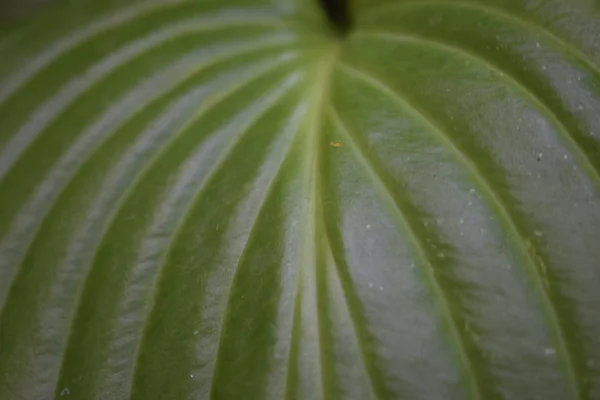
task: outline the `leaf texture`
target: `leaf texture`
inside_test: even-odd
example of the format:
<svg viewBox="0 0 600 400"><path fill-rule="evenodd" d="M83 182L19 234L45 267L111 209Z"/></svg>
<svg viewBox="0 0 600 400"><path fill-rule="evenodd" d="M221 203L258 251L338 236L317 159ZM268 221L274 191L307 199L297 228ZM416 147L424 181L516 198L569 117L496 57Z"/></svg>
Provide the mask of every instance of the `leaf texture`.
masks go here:
<svg viewBox="0 0 600 400"><path fill-rule="evenodd" d="M314 0L216 1L161 0L118 3L109 1L63 2L0 34L0 114L0 399L16 399L591 399L600 399L600 77L600 14L595 3L571 0L424 0L357 0L352 3L353 29L344 40L334 37Z"/></svg>

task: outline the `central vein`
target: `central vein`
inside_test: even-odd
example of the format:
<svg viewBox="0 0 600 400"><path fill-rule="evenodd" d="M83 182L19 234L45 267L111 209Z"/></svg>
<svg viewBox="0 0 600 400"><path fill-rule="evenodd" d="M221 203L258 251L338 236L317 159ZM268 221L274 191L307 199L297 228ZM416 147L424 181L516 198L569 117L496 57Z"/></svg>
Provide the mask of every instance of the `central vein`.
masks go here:
<svg viewBox="0 0 600 400"><path fill-rule="evenodd" d="M304 177L305 191L305 228L301 259L301 268L299 272L299 292L303 325L302 334L308 342L315 360L320 359L320 363L316 365L313 378L321 377L320 388L316 386L311 389L315 391L311 396L318 396L320 390L325 399L328 391L324 355L321 320L321 310L319 306L318 276L320 232L322 224L321 185L320 181L322 129L325 112L329 99L332 76L339 51L339 45L331 45L324 48L312 70L313 75L309 77L311 84L308 93L310 104L306 119L304 143L305 165Z"/></svg>

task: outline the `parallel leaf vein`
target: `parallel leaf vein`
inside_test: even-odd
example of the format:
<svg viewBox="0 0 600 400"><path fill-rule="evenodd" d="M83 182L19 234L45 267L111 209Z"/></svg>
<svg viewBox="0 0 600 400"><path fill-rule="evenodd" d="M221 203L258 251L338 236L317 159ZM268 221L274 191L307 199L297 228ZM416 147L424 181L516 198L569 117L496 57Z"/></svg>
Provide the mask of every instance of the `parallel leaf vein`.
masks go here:
<svg viewBox="0 0 600 400"><path fill-rule="evenodd" d="M412 105L403 96L383 82L371 75L352 66L346 64L341 67L343 71L356 78L361 80L390 98L402 108L409 110L419 120L426 126L452 151L463 166L468 170L475 180L484 190L496 209L501 219L505 221L511 232L522 255L523 255L540 294L541 300L548 314L549 322L557 337L559 353L565 360L568 376L579 399L582 392L581 383L575 371L575 359L569 349L565 331L562 325L560 315L552 299L549 288L545 284L537 263L528 249L524 235L520 230L508 209L505 205L501 196L497 194L492 185L481 172L478 167L468 154L461 150L454 142L449 135L442 130L432 119Z"/></svg>
<svg viewBox="0 0 600 400"><path fill-rule="evenodd" d="M201 198L207 187L207 186L225 165L230 156L232 151L236 146L250 130L250 127L260 119L269 109L274 104L297 82L296 76L292 75L286 78L277 89L273 90L263 101L262 107L245 126L242 132L228 145L223 154L209 172L202 185L193 196L182 216L177 223L175 228L166 246L161 264L158 269L157 276L157 282L154 284L155 288L159 288L165 276L165 267L173 247L182 233L182 231L190 213ZM260 216L264 211L264 207L267 197L265 197L259 206L259 210L253 224L239 260L234 272L233 280L235 280L240 264L245 256L247 249ZM156 297L158 293L156 291L151 303L149 320L158 301ZM230 303L232 284L227 295L226 309L223 321L225 321L228 307ZM143 345L141 342L138 347L138 357L134 368L136 371L139 366L139 350ZM147 324L142 331L142 342L147 337ZM267 190L267 195L270 193L273 187L272 181ZM218 343L220 343L223 335L223 330L220 331ZM211 397L213 396L214 390L214 385L211 385ZM219 346L217 346L217 353L219 350ZM134 380L136 375L134 371Z"/></svg>
<svg viewBox="0 0 600 400"><path fill-rule="evenodd" d="M83 75L85 79L80 76L70 81L59 90L57 94L50 98L28 116L28 121L19 128L0 152L0 184L11 171L14 166L20 159L27 149L35 145L36 141L40 140L49 127L58 119L69 111L69 107L76 103L78 99L91 92L105 79L110 78L110 74L147 53L166 41L181 37L185 34L197 32L189 29L182 32L168 32L168 36L161 32L157 32L137 43L135 47L128 45L118 50L91 67ZM236 46L233 51L225 51L207 62L202 62L189 73L193 74L216 62L271 46L292 43L284 38L275 36L255 39L248 45ZM180 82L176 79L167 89ZM114 60L119 60L115 65Z"/></svg>
<svg viewBox="0 0 600 400"><path fill-rule="evenodd" d="M286 150L282 158L282 162L278 165L277 170L269 183L262 200L258 208L249 233L234 271L232 279L232 283L227 294L225 311L222 319L221 328L217 345L217 353L215 357L215 371L219 370L219 365L221 361L220 356L222 349L222 344L225 331L225 326L230 310L233 292L238 276L239 267L244 263L246 259L257 230L259 222L264 213L268 212L265 206L275 187L280 178L282 167L290 155L293 146L289 146ZM216 372L213 376L211 384L211 393L210 398L215 398L215 384ZM291 140L292 143L296 141L300 131L299 126L296 126L296 131Z"/></svg>
<svg viewBox="0 0 600 400"><path fill-rule="evenodd" d="M148 13L173 5L180 4L188 0L168 0L166 1L151 1L147 3L140 4L120 10L102 19L96 21L65 36L57 40L55 44L49 46L41 53L28 61L26 67L16 73L6 80L6 85L0 86L0 108L6 100L17 92L19 88L32 79L45 68L62 55L74 48L85 43L100 34L121 26L143 16Z"/></svg>
<svg viewBox="0 0 600 400"><path fill-rule="evenodd" d="M453 311L446 293L425 250L424 245L406 216L406 212L401 206L386 182L373 167L368 155L364 152L335 109L331 107L331 115L338 132L343 136L354 154L371 179L375 187L381 194L393 213L394 217L408 235L418 258L425 267L424 271L429 280L436 295L440 300L441 311L446 321L452 336L457 346L457 351L462 365L464 369L471 393L475 398L484 399L481 386L473 365L469 356L465 339L458 328L459 323L457 317Z"/></svg>
<svg viewBox="0 0 600 400"><path fill-rule="evenodd" d="M345 304L350 316L354 333L358 343L359 353L368 379L371 392L376 399L386 399L393 395L377 384L377 374L370 361L368 361L370 356L367 351L367 337L368 333L363 329L359 319L361 311L356 308L353 304L352 298L358 300L347 271L344 270L344 267L335 256L331 245L332 241L330 231L326 227L324 230L324 239L326 243L326 247L334 262L335 266L334 270L339 280Z"/></svg>
<svg viewBox="0 0 600 400"><path fill-rule="evenodd" d="M515 77L508 71L502 68L491 61L465 48L439 41L412 34L404 34L366 30L357 32L357 36L365 36L382 40L412 42L450 52L457 53L465 57L484 65L507 81L521 92L526 95L536 108L540 110L558 129L559 134L577 156L596 184L600 187L600 172L595 164L590 161L594 158L591 150L586 150L576 139L576 134L571 130L567 128L561 120L557 118L555 114L550 108L532 89Z"/></svg>
<svg viewBox="0 0 600 400"><path fill-rule="evenodd" d="M114 220L123 206L127 198L131 196L132 192L139 182L144 179L156 164L166 155L177 139L183 135L192 124L216 106L251 82L258 79L263 76L281 63L281 59L277 62L268 64L268 67L262 68L257 72L256 71L249 75L243 75L240 80L232 83L225 89L220 92L214 94L208 99L204 100L204 106L199 109L183 126L179 131L175 133L168 143L163 146L160 151L151 158L144 167L137 175L134 181L116 202L115 210L111 214L108 221L105 225L105 230L101 237L103 237L113 224L114 226ZM89 284L88 280L91 272L89 270L84 279L83 288L75 302L80 310L81 300L85 293L85 288ZM73 323L70 334L68 335L69 339L73 337L75 324ZM79 320L79 310L73 318L73 322ZM63 356L63 364L60 371L64 371L64 365L65 359ZM95 255L99 247L98 244L94 250Z"/></svg>
<svg viewBox="0 0 600 400"><path fill-rule="evenodd" d="M110 132L105 132L104 141L121 127L141 113L146 109L168 95L172 89L183 82L192 78L203 71L208 67L213 65L217 65L231 57L240 54L236 52L237 53L221 55L204 63L200 63L192 70L170 86L142 105L135 111L117 125L112 128ZM217 100L226 96L230 95L253 79L257 79L263 74L268 72L274 67L280 65L282 61L288 61L283 59L276 59L275 62L265 62L259 70L257 75L252 74L248 76L244 75L240 78L240 82L234 83L229 87L232 89L226 89L216 95L213 100L206 101L205 103L214 106ZM3 292L7 294L6 298L13 292L13 288L22 273L22 266L23 262L31 251L31 245L36 238L43 223L48 218L48 214L45 214L34 228L22 255L17 263L14 264L15 273L13 273L11 282ZM71 181L83 169L86 164L102 147L102 142L86 155L72 172L68 180L55 196L49 198L50 203L46 205L48 210L54 209L62 197ZM0 298L0 321L2 320L1 316L5 298ZM202 114L198 114L185 124L188 126ZM142 176L151 166L151 162L141 172ZM61 172L62 166L58 165L57 173ZM40 201L47 201L48 197L44 196ZM36 202L37 198L31 200L36 203L32 205L39 207ZM30 212L28 208L25 209L26 214ZM202 108L203 113L209 110ZM19 224L15 229L21 229ZM98 121L103 121L101 116ZM0 251L4 249L0 246ZM52 178L51 174L48 179Z"/></svg>
<svg viewBox="0 0 600 400"><path fill-rule="evenodd" d="M20 88L33 79L46 68L62 56L77 47L83 46L87 42L108 31L112 28L118 28L152 11L171 5L180 3L184 4L187 0L170 0L162 2L151 2L150 6L146 4L142 7L136 7L121 15L112 16L99 23L95 23L88 28L67 36L54 46L52 46L33 59L28 62L26 67L22 69L12 77L6 80L7 84L5 88L0 87L0 108L2 108L6 101L16 93ZM198 31L214 29L221 29L229 26L234 27L256 24L261 25L283 26L285 22L280 18L270 15L253 15L247 17L237 16L233 17L205 16L198 18L194 25ZM136 14L138 8L140 12ZM79 33L80 37L75 35Z"/></svg>
<svg viewBox="0 0 600 400"><path fill-rule="evenodd" d="M385 13L391 9L399 9L418 6L442 6L455 7L467 9L477 10L490 15L494 15L502 19L512 21L517 24L523 26L528 30L537 32L541 32L564 48L568 52L572 54L577 58L594 70L596 74L600 75L600 68L591 58L576 47L571 43L539 24L523 18L519 16L496 7L490 6L489 3L485 5L462 1L451 1L443 2L432 0L420 0L420 1L395 2L387 3L377 8L370 11L365 18Z"/></svg>

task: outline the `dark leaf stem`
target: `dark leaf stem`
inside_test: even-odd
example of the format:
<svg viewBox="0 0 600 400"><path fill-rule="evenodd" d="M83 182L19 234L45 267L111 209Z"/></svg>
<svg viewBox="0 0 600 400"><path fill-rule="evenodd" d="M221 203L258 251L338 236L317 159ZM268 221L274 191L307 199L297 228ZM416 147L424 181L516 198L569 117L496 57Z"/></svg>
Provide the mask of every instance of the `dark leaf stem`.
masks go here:
<svg viewBox="0 0 600 400"><path fill-rule="evenodd" d="M351 29L352 25L351 17L349 11L348 4L348 0L318 0L323 8L331 25L340 36L346 36Z"/></svg>

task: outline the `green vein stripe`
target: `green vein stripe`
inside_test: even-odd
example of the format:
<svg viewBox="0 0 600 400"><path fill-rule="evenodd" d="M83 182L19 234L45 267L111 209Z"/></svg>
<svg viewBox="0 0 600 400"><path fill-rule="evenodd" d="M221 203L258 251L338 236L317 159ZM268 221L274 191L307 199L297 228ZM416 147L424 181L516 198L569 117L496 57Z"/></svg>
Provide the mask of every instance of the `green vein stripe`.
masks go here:
<svg viewBox="0 0 600 400"><path fill-rule="evenodd" d="M145 169L143 173L143 177L138 180L138 183L131 186L133 188L128 195L124 196L128 200L124 200L111 219L109 230L107 232L111 229L117 229L120 223L122 224L123 217L122 212L127 204L131 207L131 202L139 201L139 197L135 188L139 189L141 181L152 181L155 175L160 175L156 170L160 163L160 161L166 159L171 152L170 151L175 144L174 143L168 146L165 146L160 154L155 157ZM100 268L106 267L97 260L98 255L96 250L95 260L92 269L86 278L85 288L81 295L82 299L80 302L82 304L79 308L76 321L85 320L86 315L86 310L90 309L90 306L93 301L94 297L89 295L90 288L94 286L94 273L97 273ZM78 348L85 344L86 338L93 334L82 322L76 322L76 325L72 329L69 352L73 359L77 359ZM213 131L209 137L209 142L211 136L225 135L220 142L229 149L235 144L230 139L238 140L238 137L231 135L238 135L242 133L240 128L243 132L245 121L239 121L227 128L228 132L221 130ZM128 255L125 255L123 262L129 265L133 265L133 271L129 272L130 266L123 271L114 272L124 276L122 282L128 282L132 276L136 274L136 268L140 267L140 263L155 262L151 260L144 260L132 258ZM248 79L248 77L243 75L242 83L235 81L236 90L241 88L243 82L245 86L248 82L256 80L259 76L261 77L272 71L275 66L283 63L279 59L279 63L275 63L271 62L269 68L265 69L263 65L258 75L255 71L251 71L252 79ZM63 376L61 379L65 380L65 386L68 382L69 376L73 374L73 369L78 368L71 363L68 356L64 362L63 371ZM174 134L178 138L185 136L192 136L196 132L192 129L192 124L188 121L180 131ZM201 108L198 112L190 121L197 120L206 114L217 102L215 97L207 102L213 104ZM120 286L121 282L120 278L116 278L120 280L118 280L113 290L116 297L120 299L124 293L124 289ZM111 315L117 312L118 304L114 303L118 300L115 300L110 303L107 303L105 307L108 307L106 312L113 318ZM204 188L206 184L211 178L216 171L215 168L219 168L217 164L207 177L199 177L195 174L199 179L197 180L202 182L201 187ZM157 243L158 249L151 249L158 253L156 262L160 262L162 258L161 254L166 252L160 247L164 247L163 244ZM173 196L177 197L178 193L171 192L166 194L170 197L165 200L165 207L169 207L169 202L174 201ZM181 174L186 175L190 172L190 168L201 168L197 165L192 165L194 160L190 160L192 164L182 167L187 170ZM250 114L250 116L246 116L246 118L254 118L253 108L252 108L241 114ZM103 319L103 325L110 324L112 327L113 321L107 319L108 316ZM102 240L110 245L109 236L104 233ZM134 361L136 357L135 354L138 350L137 346L133 347L134 353L130 355ZM190 190L194 190L198 182L191 182ZM149 256L148 252L144 253L144 248L141 248L142 253L141 257ZM179 219L176 215L172 215L171 218L176 218L175 221L170 221L176 224ZM187 176L183 176L176 179L185 180L190 178ZM202 151L191 158L197 158L202 155ZM186 204L190 202L188 198L181 199ZM94 363L104 363L104 361L97 359ZM229 95L233 93L232 88L228 88ZM262 102L253 106L261 108ZM183 196L188 197L191 193L184 193ZM146 265L142 268L152 268L154 267ZM224 94L219 94L219 97L223 98ZM226 104L224 101L218 101L222 104ZM146 240L152 240L147 235ZM130 377L133 372L127 372ZM170 237L169 240L172 241L174 237ZM225 155L229 154L227 149ZM224 156L220 157L222 162ZM112 337L112 328L110 328ZM198 139L203 141L206 139ZM179 193L179 197L183 194ZM247 75L248 71L244 74ZM100 290L106 290L105 288ZM114 282L114 277L112 278Z"/></svg>
<svg viewBox="0 0 600 400"><path fill-rule="evenodd" d="M449 135L442 131L438 126L395 91L389 88L385 83L366 73L348 65L342 65L341 69L350 75L361 80L392 99L400 107L409 111L435 134L445 146L453 152L461 164L470 174L487 195L500 217L510 229L511 236L514 237L519 250L522 254L540 295L540 299L547 313L548 320L555 335L560 356L564 359L567 374L576 398L580 398L582 392L581 381L575 371L576 361L570 351L566 333L563 327L559 312L552 299L549 288L545 286L540 268L526 245L525 236L518 227L514 219L503 202L502 197L498 195L491 184L481 172L477 166L467 154L458 148Z"/></svg>
<svg viewBox="0 0 600 400"><path fill-rule="evenodd" d="M118 103L103 115L82 134L80 139L69 149L66 154L49 173L42 183L34 196L17 216L11 230L0 245L0 268L2 279L0 279L0 293L5 293L8 297L10 291L8 287L19 273L20 265L27 254L30 246L47 214L57 203L68 184L89 159L100 149L102 144L128 121L134 118L147 108L159 101L177 87L207 69L231 58L266 47L271 46L270 39L265 42L258 41L248 46L242 46L228 53L224 52L211 59L205 60L193 56L188 60L184 59L172 66L174 74L180 69L186 70L177 78L170 81L168 85L142 103L132 112L127 111L124 115L115 122L112 110L118 113L122 106ZM251 69L250 79L254 79L253 71L257 71L259 75L293 58L293 53L286 53L272 61L262 62ZM0 310L6 301L6 297L0 297ZM105 129L108 122L115 124L109 129ZM152 84L155 78L150 78L147 83ZM32 220L30 216L37 214L37 218ZM242 84L248 83L242 79Z"/></svg>
<svg viewBox="0 0 600 400"><path fill-rule="evenodd" d="M299 75L291 72L284 80L278 83L277 88L264 95L259 101L251 106L249 110L243 111L250 113L248 119L240 126L234 126L232 132L235 136L226 141L226 147L222 151L217 160L202 180L200 187L192 193L180 215L176 217L176 221L162 252L156 274L158 277L154 286L152 299L145 325L140 336L141 340L136 351L136 360L133 373L134 381L138 379L140 364L140 350L148 339L148 321L155 319L157 296L166 273L165 269L174 246L181 234L184 227L189 221L189 215L202 198L208 186L230 159L232 152L249 131L252 126L256 123L287 93L299 82Z"/></svg>
<svg viewBox="0 0 600 400"><path fill-rule="evenodd" d="M5 79L6 85L0 87L0 107L23 86L52 63L74 48L85 45L86 42L114 28L118 28L152 12L187 3L189 0L167 0L165 1L153 1L115 13L104 20L94 23L80 30L69 34L47 49L27 62L26 66L13 75ZM190 25L183 28L195 30L215 30L231 26L258 25L280 27L284 25L283 20L277 18L271 13L258 13L248 8L243 18L240 13L215 12L188 20Z"/></svg>
<svg viewBox="0 0 600 400"><path fill-rule="evenodd" d="M303 287L302 270L298 274L295 294L295 301L293 310L292 325L290 336L290 346L288 358L287 371L285 387L285 400L294 400L298 398L299 372L300 346L302 318Z"/></svg>
<svg viewBox="0 0 600 400"><path fill-rule="evenodd" d="M185 164L184 170L168 196L162 203L148 231L142 240L138 257L133 268L129 282L135 282L138 275L147 274L150 269L153 276L159 275L155 272L165 264L167 255L174 241L174 234L185 221L184 215L193 207L194 199L202 195L221 168L230 163L233 151L247 134L253 124L257 122L270 106L261 104L259 111L248 110L243 113L248 114L246 122L232 124L229 129L235 138L223 138L226 149L220 150L213 168L200 178L199 174L204 166L197 163L207 156L206 151L215 152L215 149L204 149L193 156ZM157 287L157 281L153 279L152 287L142 289L145 294L133 293L128 289L122 303L118 325L115 329L130 333L132 329L138 330L137 325L142 325L136 333L133 344L131 339L125 342L119 340L119 348L113 348L108 356L121 354L129 351L128 347L133 347L134 352L131 356L132 360L136 360L140 354L139 341L142 336L143 322L147 319L150 307L144 313L143 321L139 318L131 320L131 311L127 311L128 304L135 306L136 299L147 296L149 292L156 293ZM293 132L294 126L302 115L301 109L292 116L289 123L287 136ZM109 374L123 380L122 376L114 371ZM106 385L112 386L120 384L113 379L112 383L107 381ZM284 82L283 91L289 90L289 86ZM115 337L122 336L116 333ZM133 375L132 370L128 375ZM260 208L264 207L262 202ZM285 143L281 145L285 148ZM273 178L269 178L271 183Z"/></svg>
<svg viewBox="0 0 600 400"><path fill-rule="evenodd" d="M95 202L82 227L67 248L65 258L58 264L49 265L54 270L39 271L47 276L51 276L50 281L38 279L32 283L28 279L32 274L21 268L12 286L7 302L0 319L2 327L12 327L9 331L15 335L15 328L10 311L15 309L11 305L12 299L21 295L17 289L25 287L29 292L49 286L49 291L40 290L32 295L40 298L28 299L28 308L34 308L29 313L39 314L38 320L43 323L37 328L35 344L37 348L48 348L61 353L65 338L62 326L77 302L72 300L68 302L69 307L58 307L71 297L87 268L90 258L90 246L96 242L102 233L103 224L111 212L113 200L135 173L136 167L153 147L159 146L168 134L168 128L174 125L180 117L185 102L194 100L200 94L197 90L179 101L161 121L162 125L150 128L134 146L134 151L129 152L117 165L105 185L102 194ZM35 358L31 361L33 369L40 369L37 375L50 375L45 383L52 382L56 364L60 355L47 358ZM1 364L14 362L14 352L24 345L19 337L9 335L5 340L10 357L2 357ZM52 310L57 307L61 309L61 318L52 318ZM30 330L32 322L24 321L19 330ZM21 306L20 310L27 313L25 306Z"/></svg>
<svg viewBox="0 0 600 400"><path fill-rule="evenodd" d="M598 75L600 75L600 69L591 58L576 47L571 43L539 24L519 16L496 7L491 6L489 2L485 5L473 2L457 1L455 0L444 2L432 0L418 0L420 1L392 2L385 3L381 6L370 11L364 18L370 18L396 9L401 12L403 8L425 6L442 7L444 6L479 11L506 21L510 21L525 28L526 30L544 34L551 40L560 45L566 52L570 53L587 65Z"/></svg>
<svg viewBox="0 0 600 400"><path fill-rule="evenodd" d="M498 74L498 79L507 81L525 95L534 106L544 114L557 129L563 140L580 161L584 169L600 189L600 165L593 163L594 157L592 149L588 149L577 142L577 135L566 127L556 116L546 103L527 86L507 71L501 68L494 63L483 57L461 47L426 38L420 35L404 34L366 30L357 31L357 36L369 37L382 40L412 43L430 47L452 53L457 53L482 65Z"/></svg>
<svg viewBox="0 0 600 400"><path fill-rule="evenodd" d="M216 85L213 89L218 89L225 84L225 89L213 94L212 97L204 98L204 106L199 109L205 111L232 94L246 84L269 72L274 68L286 62L289 58L281 57L274 60L270 60L266 63L260 63L247 70L240 74L238 73L233 81L230 76L219 76L220 85ZM82 240L89 241L94 239L89 236L95 236L100 238L104 235L95 231L109 225L112 218L109 214L108 217L98 214L102 209L106 209L106 204L98 209L98 207L92 208L92 214L84 224L80 234L75 236L76 242L72 244L69 253L69 257L61 268L71 268L77 265L79 275L85 272L87 268L82 268L88 262L80 257L89 258L84 254L78 254L85 248L82 245ZM121 179L120 174L118 170L123 168L127 163L125 158L134 156L139 146L148 141L143 134L131 151L125 157L122 162L118 163L109 179L107 186L112 181ZM139 179L139 177L144 175L147 170L144 166L134 179L134 185ZM130 191L126 191L122 197L113 202L117 210L122 200ZM93 257L93 255L98 249L94 245L88 257ZM172 141L177 138L177 134L171 134L166 137ZM120 189L121 185L114 186L108 190L114 192ZM154 123L154 127L150 127L151 130L159 128ZM161 145L160 149L164 150L165 145ZM186 101L191 99L188 94L188 99L179 101ZM107 209L106 212L111 213L111 209ZM101 200L98 204L105 204ZM194 106L194 103L190 103L189 106ZM78 302L73 302L74 307ZM108 224L102 222L108 220ZM151 158L150 163L155 160ZM107 196L103 196L106 201ZM109 208L112 206L108 204Z"/></svg>
<svg viewBox="0 0 600 400"><path fill-rule="evenodd" d="M12 137L0 152L0 183L4 178L24 151L33 144L50 125L53 121L66 111L70 105L87 92L94 88L114 71L125 66L130 62L167 42L197 33L238 26L236 23L226 24L214 22L210 24L201 24L202 18L195 18L183 23L178 23L158 31L153 32L147 36L129 43L105 57L82 74L65 84L58 92L43 103L27 118L27 122L15 131ZM291 42L292 38L288 35L274 35L266 40L282 44ZM224 53L231 53L231 49L223 45ZM260 44L264 43L265 39L259 38L254 40ZM211 45L205 44L206 48L210 49ZM244 43L248 48L253 46Z"/></svg>
<svg viewBox="0 0 600 400"><path fill-rule="evenodd" d="M324 54L319 64L315 66L314 77L314 84L311 94L313 98L310 111L307 120L305 149L306 159L306 168L304 175L307 196L306 211L307 215L305 229L306 236L303 240L302 247L302 253L300 264L301 269L299 282L304 280L315 289L314 298L306 303L315 305L317 330L321 380L320 384L321 396L325 399L329 398L329 392L326 363L322 360L325 356L323 333L323 308L319 306L323 295L321 286L318 281L320 275L317 270L320 257L318 253L317 232L322 212L321 207L321 186L319 170L322 156L320 142L326 107L330 100L331 80L340 49L334 45L329 49L329 54ZM312 315L312 310L302 310Z"/></svg>
<svg viewBox="0 0 600 400"><path fill-rule="evenodd" d="M135 179L117 201L113 202L115 205L108 221L104 225L106 230L99 237L103 240L106 236L106 231L115 224L115 219L126 200L132 196L136 188L143 179L151 179L150 174L159 161L167 156L170 150L180 138L191 133L189 129L195 120L196 122L219 104L223 104L237 92L250 83L262 77L271 72L277 67L281 66L283 60L281 59L269 62L239 77L237 81L232 82L223 90L214 93L207 99L203 99L203 105L189 118L183 126L171 136L168 142L161 145L159 151L152 157L147 162L137 174ZM216 170L222 164L218 163L209 174L209 177L213 175ZM281 89L284 90L288 89L291 83L287 82ZM94 257L98 250L98 245L93 251ZM80 297L85 294L85 289L80 293ZM210 179L205 177L205 181ZM86 282L86 287L90 282ZM81 304L81 299L77 303Z"/></svg>
<svg viewBox="0 0 600 400"><path fill-rule="evenodd" d="M301 119L306 113L305 107L302 107L291 116L290 121L286 124L288 132L285 136L292 134L292 138L288 142L276 170L274 175L270 180L254 218L244 246L240 255L231 280L231 284L228 290L225 309L220 327L219 336L216 347L217 351L215 356L214 369L215 372L211 380L210 391L210 398L217 398L215 388L215 383L217 379L218 370L222 364L228 362L222 360L221 355L223 351L223 340L226 330L226 323L231 312L231 307L233 291L236 282L239 278L238 271L244 263L247 257L250 246L254 239L258 227L258 223L265 213L270 212L265 207L274 190L277 181L283 179L281 175L282 167L288 158L293 147L292 145L297 139L299 132L300 134Z"/></svg>
<svg viewBox="0 0 600 400"><path fill-rule="evenodd" d="M485 399L480 378L468 355L466 339L461 333L457 316L450 305L448 298L439 280L422 242L415 232L400 205L395 199L387 184L372 167L367 155L361 149L335 109L331 106L330 111L331 118L337 130L346 140L358 160L368 174L378 192L382 195L383 199L392 212L397 222L407 234L421 265L425 266L424 272L430 282L436 296L439 300L439 305L454 342L456 343L457 351L472 398Z"/></svg>
<svg viewBox="0 0 600 400"><path fill-rule="evenodd" d="M374 359L377 356L369 353L367 349L369 345L369 333L363 328L366 323L361 311L358 309L361 305L352 280L348 273L347 264L343 255L343 248L338 248L334 251L332 245L333 241L332 234L325 223L324 233L323 236L331 258L335 266L334 271L339 281L342 293L350 318L359 349L359 353L362 360L370 388L376 399L383 399L392 398L393 394L382 381ZM323 219L326 220L328 214L323 214Z"/></svg>
<svg viewBox="0 0 600 400"><path fill-rule="evenodd" d="M54 61L70 50L85 43L96 36L112 29L130 23L134 20L152 12L185 3L187 0L158 0L135 5L116 12L107 17L75 31L61 38L55 43L48 46L45 50L28 61L25 66L11 76L4 79L0 88L0 107L10 97L20 89L23 85L34 77Z"/></svg>
<svg viewBox="0 0 600 400"><path fill-rule="evenodd" d="M381 383L374 366L374 362L370 360L374 355L368 353L367 348L368 344L368 334L359 322L359 318L364 321L356 307L360 302L355 292L347 272L344 268L345 260L342 266L338 260L344 256L336 257L331 244L330 234L325 226L323 235L326 243L327 255L331 260L334 265L333 272L339 282L342 294L351 322L358 347L358 352L360 356L368 382L370 393L377 399L384 399L392 397L392 393ZM326 220L326 213L321 217Z"/></svg>

